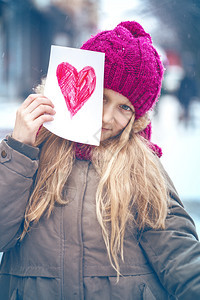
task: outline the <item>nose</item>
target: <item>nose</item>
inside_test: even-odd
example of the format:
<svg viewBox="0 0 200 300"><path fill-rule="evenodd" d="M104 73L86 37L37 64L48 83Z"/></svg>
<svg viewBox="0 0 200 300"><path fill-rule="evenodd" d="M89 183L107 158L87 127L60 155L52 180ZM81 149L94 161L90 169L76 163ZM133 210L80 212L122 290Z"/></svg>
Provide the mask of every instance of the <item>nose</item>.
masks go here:
<svg viewBox="0 0 200 300"><path fill-rule="evenodd" d="M103 123L108 123L112 122L112 121L114 118L114 107L113 109L112 105L106 104L103 107Z"/></svg>

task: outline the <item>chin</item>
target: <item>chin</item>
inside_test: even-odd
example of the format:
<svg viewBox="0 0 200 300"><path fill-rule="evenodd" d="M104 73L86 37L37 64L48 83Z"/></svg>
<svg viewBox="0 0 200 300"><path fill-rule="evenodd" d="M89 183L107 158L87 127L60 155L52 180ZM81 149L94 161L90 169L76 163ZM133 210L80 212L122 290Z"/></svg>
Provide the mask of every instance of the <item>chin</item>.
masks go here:
<svg viewBox="0 0 200 300"><path fill-rule="evenodd" d="M105 134L106 133L102 133L100 140L100 142L102 142L110 138L110 136Z"/></svg>

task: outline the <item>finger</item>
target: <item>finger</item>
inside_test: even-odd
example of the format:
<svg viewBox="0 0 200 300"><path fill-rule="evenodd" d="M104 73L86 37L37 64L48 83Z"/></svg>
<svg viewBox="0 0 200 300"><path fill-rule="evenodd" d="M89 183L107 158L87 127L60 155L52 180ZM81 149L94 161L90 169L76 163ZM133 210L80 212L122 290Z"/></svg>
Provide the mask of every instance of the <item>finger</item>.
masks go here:
<svg viewBox="0 0 200 300"><path fill-rule="evenodd" d="M38 106L43 105L48 105L52 107L53 108L54 106L51 100L48 98L44 96L40 96L36 97L32 102L30 102L29 106L27 106L25 110L27 112L25 113L30 113L34 111Z"/></svg>
<svg viewBox="0 0 200 300"><path fill-rule="evenodd" d="M41 116L45 114L54 115L55 115L56 112L55 111L51 106L42 104L42 105L37 106L30 114L31 119L34 120Z"/></svg>
<svg viewBox="0 0 200 300"><path fill-rule="evenodd" d="M37 97L41 97L44 95L40 94L30 94L24 101L22 104L22 106L24 109L28 107Z"/></svg>
<svg viewBox="0 0 200 300"><path fill-rule="evenodd" d="M41 94L30 94L25 100L22 105L22 109L25 109L31 106L33 102L34 104L34 105L39 104L40 104L41 99L43 99L43 101L45 101L51 105L53 108L54 106L51 100L45 96ZM35 103L36 99L38 101Z"/></svg>
<svg viewBox="0 0 200 300"><path fill-rule="evenodd" d="M36 132L38 132L39 128L46 122L49 122L54 120L54 117L53 116L48 114L45 114L40 116L36 119L35 120L33 124L34 127Z"/></svg>

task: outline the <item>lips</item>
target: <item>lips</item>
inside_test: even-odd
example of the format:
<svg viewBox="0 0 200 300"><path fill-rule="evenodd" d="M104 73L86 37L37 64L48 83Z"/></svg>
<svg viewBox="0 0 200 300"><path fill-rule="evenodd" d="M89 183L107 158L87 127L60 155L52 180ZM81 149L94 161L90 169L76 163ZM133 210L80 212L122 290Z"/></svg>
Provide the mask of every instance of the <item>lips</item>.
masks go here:
<svg viewBox="0 0 200 300"><path fill-rule="evenodd" d="M102 130L104 131L108 131L112 129L106 128L103 127Z"/></svg>
<svg viewBox="0 0 200 300"><path fill-rule="evenodd" d="M106 126L106 124L102 124L102 129L103 131L107 131L111 130L111 128Z"/></svg>

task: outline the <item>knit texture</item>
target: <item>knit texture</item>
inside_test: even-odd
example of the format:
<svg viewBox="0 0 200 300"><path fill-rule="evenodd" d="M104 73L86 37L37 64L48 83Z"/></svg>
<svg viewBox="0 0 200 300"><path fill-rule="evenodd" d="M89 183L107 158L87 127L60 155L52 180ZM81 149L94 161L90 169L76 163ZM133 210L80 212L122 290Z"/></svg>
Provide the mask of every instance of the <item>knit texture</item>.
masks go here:
<svg viewBox="0 0 200 300"><path fill-rule="evenodd" d="M80 160L91 160L91 155L92 149L96 146L92 146L87 144L78 143L75 143L75 148L74 146L75 154L76 158Z"/></svg>
<svg viewBox="0 0 200 300"><path fill-rule="evenodd" d="M134 21L127 21L119 23L113 30L103 31L92 37L82 45L81 49L101 52L105 53L104 80L104 88L111 89L121 94L129 99L135 109L135 118L136 120L152 109L157 101L160 94L164 69L162 63L158 54L152 43L151 37L143 28L140 24ZM151 142L151 122L140 134L147 140L150 148L160 157L163 154L161 148ZM82 159L89 159L91 152L91 146L85 146L78 144L75 149L77 158Z"/></svg>
<svg viewBox="0 0 200 300"><path fill-rule="evenodd" d="M140 132L140 135L145 138L148 142L148 145L151 150L153 150L154 153L159 157L163 156L162 155L162 149L157 145L151 142L151 138L152 130L151 121L144 130Z"/></svg>
<svg viewBox="0 0 200 300"><path fill-rule="evenodd" d="M105 53L104 85L105 88L111 89L127 97L134 107L137 119L144 115L148 111L152 109L158 99L160 93L163 74L163 66L159 56L155 48L153 47L150 35L144 31L143 27L139 23L132 21L128 21L126 22L122 22L112 30L108 31L103 31L92 37L82 45L81 49L85 49Z"/></svg>

